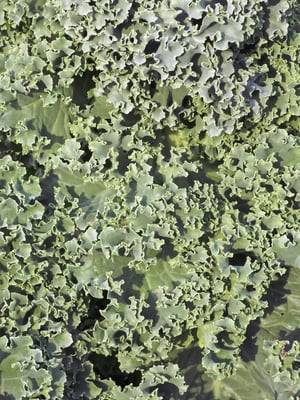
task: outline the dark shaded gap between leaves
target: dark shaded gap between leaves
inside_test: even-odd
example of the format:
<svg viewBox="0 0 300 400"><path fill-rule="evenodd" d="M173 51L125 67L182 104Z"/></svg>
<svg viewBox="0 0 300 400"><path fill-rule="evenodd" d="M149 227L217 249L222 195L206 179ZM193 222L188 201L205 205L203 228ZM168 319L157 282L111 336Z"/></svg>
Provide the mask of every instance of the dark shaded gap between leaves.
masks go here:
<svg viewBox="0 0 300 400"><path fill-rule="evenodd" d="M265 309L264 316L265 317L273 312L275 308L287 302L286 296L292 292L285 287L287 283L290 271L290 267L288 267L285 273L281 276L277 276L278 279L272 280L266 292L262 297L262 301L267 301L268 307Z"/></svg>
<svg viewBox="0 0 300 400"><path fill-rule="evenodd" d="M105 356L101 354L99 354L92 352L89 357L89 361L93 364L93 367L95 374L99 375L101 379L107 379L111 378L117 385L121 386L122 389L126 386L130 385L137 386L140 384L142 378L142 374L140 370L136 370L131 373L127 373L120 370L120 366L119 362L117 358L117 354L115 353L109 356Z"/></svg>
<svg viewBox="0 0 300 400"><path fill-rule="evenodd" d="M149 294L146 300L147 303L149 307L146 308L146 307L143 308L141 314L143 316L148 320L152 320L153 321L153 325L155 325L158 323L159 319L158 314L156 308L156 299L153 293L149 292Z"/></svg>
<svg viewBox="0 0 300 400"><path fill-rule="evenodd" d="M260 319L258 318L257 318L248 325L246 332L246 339L243 343L240 348L240 354L242 361L247 362L254 361L257 353L258 351L258 347L256 344L256 337L259 330Z"/></svg>
<svg viewBox="0 0 300 400"><path fill-rule="evenodd" d="M73 89L73 94L72 99L73 103L74 103L79 106L80 109L84 109L86 105L90 104L90 100L88 97L88 91L94 88L95 87L95 83L93 79L96 75L97 77L97 72L95 71L85 70L82 75L76 75L74 78L73 85L72 83Z"/></svg>
<svg viewBox="0 0 300 400"><path fill-rule="evenodd" d="M83 153L80 157L81 161L85 163L86 162L88 162L91 158L93 154L92 152L89 148L88 143L85 139L83 139L80 144L80 148L83 152Z"/></svg>
<svg viewBox="0 0 300 400"><path fill-rule="evenodd" d="M263 319L269 314L270 314L279 306L286 303L286 297L291 291L285 288L288 280L290 270L291 269L287 268L286 273L271 282L266 292L262 297L262 301L267 301L268 306L265 310ZM256 344L257 335L260 329L260 324L261 318L258 318L249 324L246 333L246 340L242 343L240 354L243 361L247 362L255 360L256 355L258 351L258 347ZM300 338L300 328L298 333ZM284 336L281 336L281 337L283 341ZM287 336L286 336L289 341L288 334Z"/></svg>
<svg viewBox="0 0 300 400"><path fill-rule="evenodd" d="M158 395L164 400L171 400L169 399L176 400L180 400L181 398L178 387L171 383L167 382L166 382L162 384L159 384L151 389L150 392L151 394L154 390L158 389Z"/></svg>
<svg viewBox="0 0 300 400"><path fill-rule="evenodd" d="M108 296L108 292L107 290L103 290L103 298L99 299L95 298L90 295L87 295L86 300L88 303L88 311L87 316L81 318L81 321L78 327L78 329L82 331L88 329L92 328L97 320L100 321L104 319L104 318L100 313L101 310L105 310L108 305L111 301L106 297Z"/></svg>
<svg viewBox="0 0 300 400"><path fill-rule="evenodd" d="M251 262L254 262L256 259L256 257L254 253L253 252L243 251L236 251L230 259L229 257L229 264L233 266L242 266L246 264L247 258L250 258Z"/></svg>

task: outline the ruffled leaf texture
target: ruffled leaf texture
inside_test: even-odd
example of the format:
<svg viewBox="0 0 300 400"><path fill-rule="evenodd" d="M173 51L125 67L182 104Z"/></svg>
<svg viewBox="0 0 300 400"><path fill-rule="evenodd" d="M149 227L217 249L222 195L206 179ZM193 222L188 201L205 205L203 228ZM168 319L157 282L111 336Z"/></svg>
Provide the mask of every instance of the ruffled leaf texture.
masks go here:
<svg viewBox="0 0 300 400"><path fill-rule="evenodd" d="M259 394L263 399L293 399L299 396L299 206L300 113L299 106L299 5L297 1L126 1L37 1L3 1L0 5L0 319L0 395L6 399L139 399L244 400Z"/></svg>

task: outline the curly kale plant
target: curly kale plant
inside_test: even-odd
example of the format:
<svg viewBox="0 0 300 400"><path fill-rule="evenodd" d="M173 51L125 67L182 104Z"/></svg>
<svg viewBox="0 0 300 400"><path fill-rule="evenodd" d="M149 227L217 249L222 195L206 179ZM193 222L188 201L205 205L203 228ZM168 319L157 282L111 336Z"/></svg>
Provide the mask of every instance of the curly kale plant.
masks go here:
<svg viewBox="0 0 300 400"><path fill-rule="evenodd" d="M299 212L300 192L300 8L298 0L116 0L112 2L105 0L3 0L0 5L0 327L0 399L205 400L300 400L300 216Z"/></svg>

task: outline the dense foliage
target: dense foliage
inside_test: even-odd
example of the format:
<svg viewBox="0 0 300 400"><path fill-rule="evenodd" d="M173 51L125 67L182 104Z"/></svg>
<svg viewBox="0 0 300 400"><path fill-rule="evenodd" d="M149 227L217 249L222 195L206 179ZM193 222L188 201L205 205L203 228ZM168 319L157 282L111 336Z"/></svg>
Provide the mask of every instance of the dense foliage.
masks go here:
<svg viewBox="0 0 300 400"><path fill-rule="evenodd" d="M300 6L298 0L116 0L112 2L104 0L5 0L0 3L0 292L0 399L207 400L294 400L300 398L300 216L299 212L300 170Z"/></svg>

